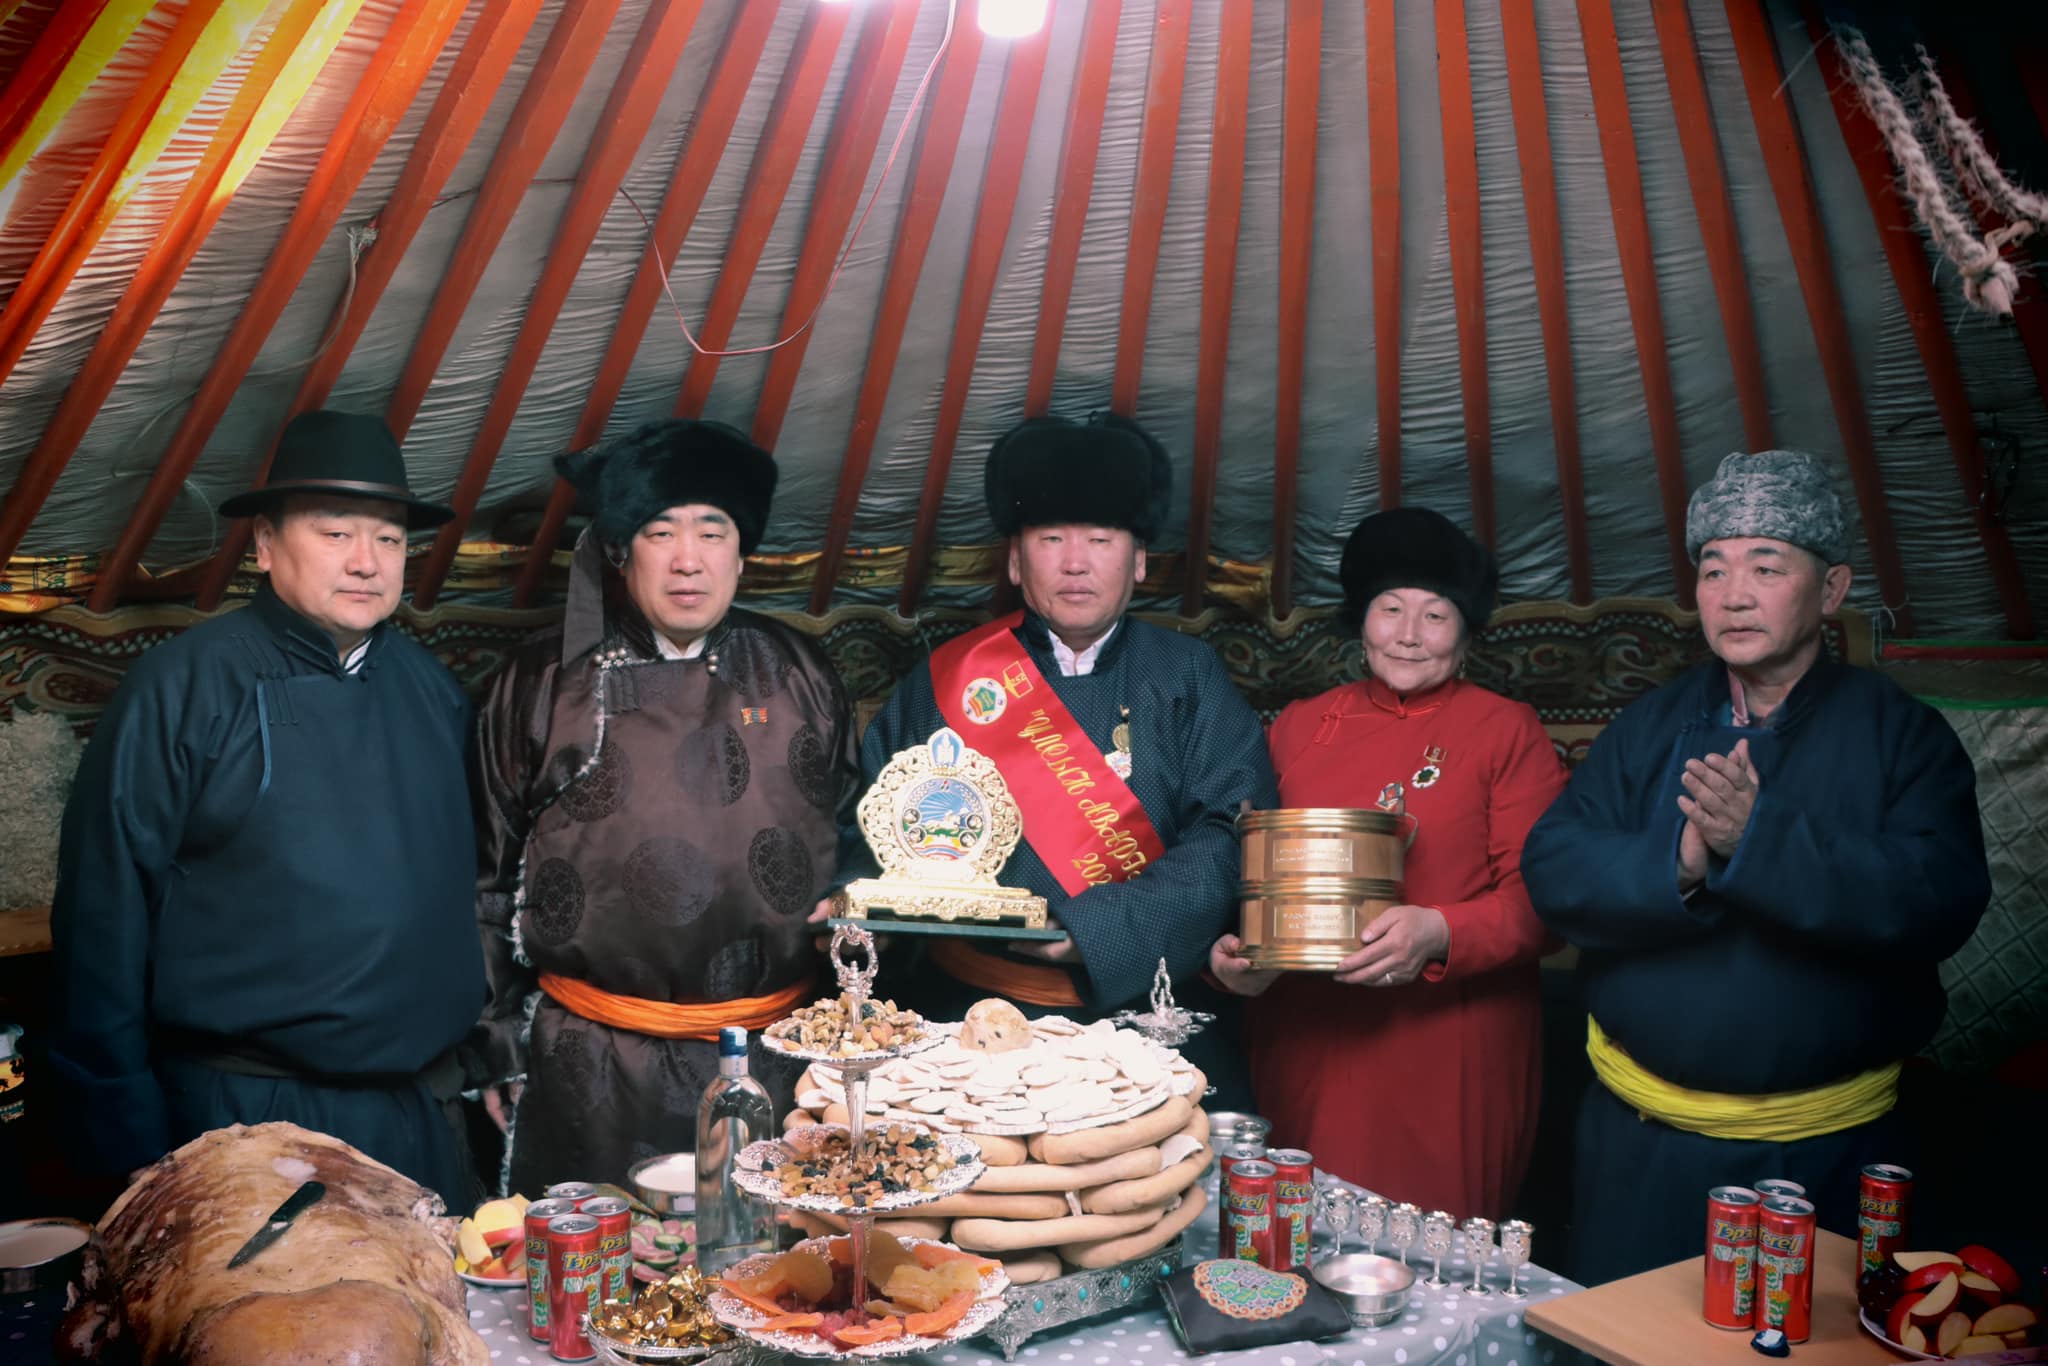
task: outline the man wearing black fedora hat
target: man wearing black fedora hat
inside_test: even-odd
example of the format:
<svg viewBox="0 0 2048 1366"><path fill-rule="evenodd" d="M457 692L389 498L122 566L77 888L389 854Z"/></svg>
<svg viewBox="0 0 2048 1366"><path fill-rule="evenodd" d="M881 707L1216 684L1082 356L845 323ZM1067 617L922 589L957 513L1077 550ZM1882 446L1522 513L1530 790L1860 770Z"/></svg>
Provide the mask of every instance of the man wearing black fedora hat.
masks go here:
<svg viewBox="0 0 2048 1366"><path fill-rule="evenodd" d="M698 420L658 420L557 462L593 515L573 554L563 624L526 642L489 686L480 710L475 779L480 854L476 903L493 995L469 1050L489 1111L508 1130L507 1189L534 1192L567 1179L623 1181L637 1158L694 1148L698 1095L720 1071L717 1040L724 1026L758 1030L812 998L817 961L807 920L833 875L839 826L859 788L848 702L830 663L808 638L772 618L732 606L745 560L764 534L778 471L772 456L728 425ZM757 1054L756 1074L789 1102L796 1069Z"/></svg>
<svg viewBox="0 0 2048 1366"><path fill-rule="evenodd" d="M222 504L227 515L255 517L258 566L269 576L248 607L202 622L137 659L101 718L66 805L52 923L60 978L51 1070L70 1093L89 1160L116 1173L142 1166L199 1133L231 1123L285 1120L338 1137L459 1203L471 1196L470 1164L421 1073L463 1038L483 997L482 963L469 912L474 859L463 759L470 709L454 678L422 647L387 626L401 590L407 532L447 521L450 509L413 495L397 443L377 418L316 410L285 427L267 483Z"/></svg>

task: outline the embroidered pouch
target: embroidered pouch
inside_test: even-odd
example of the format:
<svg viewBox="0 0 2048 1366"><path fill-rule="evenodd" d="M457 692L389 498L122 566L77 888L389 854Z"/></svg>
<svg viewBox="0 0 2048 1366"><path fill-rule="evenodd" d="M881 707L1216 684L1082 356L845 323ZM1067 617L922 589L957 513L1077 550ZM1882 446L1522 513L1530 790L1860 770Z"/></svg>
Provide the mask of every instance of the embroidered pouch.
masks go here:
<svg viewBox="0 0 2048 1366"><path fill-rule="evenodd" d="M1344 1334L1353 1326L1342 1306L1305 1273L1277 1273L1249 1261L1210 1260L1178 1272L1160 1282L1167 1314L1185 1348L1192 1355L1322 1339Z"/></svg>

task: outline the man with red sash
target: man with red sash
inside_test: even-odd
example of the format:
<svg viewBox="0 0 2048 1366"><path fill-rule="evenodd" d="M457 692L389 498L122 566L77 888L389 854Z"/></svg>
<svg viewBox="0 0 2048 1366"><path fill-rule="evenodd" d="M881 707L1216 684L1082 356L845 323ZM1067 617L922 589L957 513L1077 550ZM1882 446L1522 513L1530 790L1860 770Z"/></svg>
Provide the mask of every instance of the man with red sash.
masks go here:
<svg viewBox="0 0 2048 1366"><path fill-rule="evenodd" d="M838 832L858 789L848 705L836 675L812 641L774 620L732 606L745 558L763 534L778 471L770 455L722 423L659 421L557 463L595 512L574 553L564 623L523 643L490 686L481 709L473 788L480 844L477 907L493 998L473 1038L473 1077L501 1126L516 1099L505 1169L511 1188L533 1196L560 1180L623 1181L633 1160L694 1147L697 1100L718 1067L715 1041L721 1025L759 1030L812 998L817 962L807 921L834 872ZM757 1050L755 1074L787 1101L794 1070Z"/></svg>
<svg viewBox="0 0 2048 1366"><path fill-rule="evenodd" d="M1172 467L1162 447L1136 423L1104 414L1083 424L1055 418L1028 419L994 444L984 477L990 514L998 533L1012 538L1008 568L1026 609L945 643L904 679L863 738L862 767L870 781L894 754L947 725L997 764L1023 814L1024 838L999 878L1045 897L1064 939L1046 944L930 937L899 995L932 1017L958 1019L976 999L1001 995L1031 1013L1053 1012L1088 1020L1145 1000L1160 959L1166 959L1180 1004L1227 1014L1186 1048L1226 1098L1250 1099L1230 1001L1201 983L1209 938L1234 924L1240 862L1233 821L1241 802L1271 808L1278 798L1260 724L1208 645L1125 615L1136 586L1145 576L1146 548L1164 525ZM842 846L866 854L856 828Z"/></svg>

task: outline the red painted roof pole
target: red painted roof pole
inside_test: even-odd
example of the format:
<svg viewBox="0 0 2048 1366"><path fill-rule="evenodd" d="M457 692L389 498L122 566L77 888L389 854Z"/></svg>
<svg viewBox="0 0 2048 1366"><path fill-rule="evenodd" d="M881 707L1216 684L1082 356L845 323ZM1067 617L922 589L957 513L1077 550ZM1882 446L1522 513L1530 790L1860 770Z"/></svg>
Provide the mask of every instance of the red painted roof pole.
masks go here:
<svg viewBox="0 0 2048 1366"><path fill-rule="evenodd" d="M1583 606L1593 599L1590 553L1560 219L1544 92L1541 54L1532 0L1502 0L1501 9L1508 81L1542 339L1572 601Z"/></svg>
<svg viewBox="0 0 2048 1366"><path fill-rule="evenodd" d="M463 0L411 0L392 21L336 124L338 132L307 179L290 220L196 393L187 406L114 550L103 560L89 605L93 611L108 611L117 602L137 560L149 544L285 308L361 182L411 102L464 9Z"/></svg>
<svg viewBox="0 0 2048 1366"><path fill-rule="evenodd" d="M597 55L620 0L565 0L541 55L524 85L466 218L460 240L441 274L437 290L385 409L385 422L403 442L490 260L573 104Z"/></svg>
<svg viewBox="0 0 2048 1366"><path fill-rule="evenodd" d="M115 187L155 115L163 96L223 0L194 0L180 15L163 45L154 54L82 180L78 183L57 221L26 268L0 314L0 384L5 381L120 207L108 205ZM19 540L0 531L1 561Z"/></svg>
<svg viewBox="0 0 2048 1366"><path fill-rule="evenodd" d="M1038 33L1012 43L960 292L941 397L899 599L899 612L908 617L916 612L928 570L928 560L990 302L1017 199L1023 164L1043 77L1052 25L1050 19Z"/></svg>
<svg viewBox="0 0 2048 1366"><path fill-rule="evenodd" d="M542 0L499 0L489 22L473 24L433 104L388 199L372 221L376 234L356 262L354 283L325 332L322 348L307 366L286 418L321 407L327 400L407 250L475 134L539 10ZM222 547L207 566L196 604L208 612L219 604L242 561L251 532L249 521L231 522ZM275 445L267 448L251 482L266 479Z"/></svg>
<svg viewBox="0 0 2048 1366"><path fill-rule="evenodd" d="M1401 500L1401 229L1398 72L1394 0L1365 0L1367 98L1375 381L1377 469L1381 510L1397 507Z"/></svg>
<svg viewBox="0 0 2048 1366"><path fill-rule="evenodd" d="M595 128L513 344L504 363L450 500L457 516L441 530L419 568L414 587L414 605L422 610L432 607L461 542L461 529L473 516L501 448L589 248L641 146L702 7L701 0L657 0L646 12Z"/></svg>
<svg viewBox="0 0 2048 1366"><path fill-rule="evenodd" d="M854 7L846 4L814 4L807 9L794 47L757 145L739 211L697 336L707 353L726 349L749 287L792 181ZM691 353L674 412L679 417L700 417L721 364L719 354Z"/></svg>
<svg viewBox="0 0 2048 1366"><path fill-rule="evenodd" d="M1044 416L1050 409L1060 350L1091 198L1116 48L1122 0L1089 0L1063 138L1057 191L1024 406L1024 417Z"/></svg>
<svg viewBox="0 0 2048 1366"><path fill-rule="evenodd" d="M1688 493L1686 472L1637 150L1610 0L1579 0L1579 18L1620 264L1644 395L1675 597L1689 611L1694 605L1695 574L1685 546L1684 524Z"/></svg>
<svg viewBox="0 0 2048 1366"><path fill-rule="evenodd" d="M835 501L813 578L808 610L815 616L826 610L843 561L912 304L951 173L981 51L982 37L976 24L974 0L961 0L952 44L945 57L934 96L927 108L912 182L902 210L865 359L862 383L842 460Z"/></svg>
<svg viewBox="0 0 2048 1366"><path fill-rule="evenodd" d="M819 183L811 197L805 235L776 337L788 337L820 308L846 243L913 36L919 0L890 0L872 10L864 23L824 155ZM750 432L757 443L771 450L777 442L812 335L807 329L770 354Z"/></svg>
<svg viewBox="0 0 2048 1366"><path fill-rule="evenodd" d="M1731 362L1746 444L1754 452L1775 446L1768 392L1742 249L1727 182L1720 142L1704 81L1686 0L1651 0L1671 106Z"/></svg>
<svg viewBox="0 0 2048 1366"><path fill-rule="evenodd" d="M1251 0L1224 0L1219 23L1219 44L1213 104L1197 349L1196 404L1188 525L1180 613L1189 617L1199 612L1203 598L1221 438L1223 402L1244 191L1253 11ZM1287 97L1291 110L1296 95L1291 86Z"/></svg>
<svg viewBox="0 0 2048 1366"><path fill-rule="evenodd" d="M107 0L62 0L44 14L42 26L13 69L0 74L0 162L8 156L105 5Z"/></svg>
<svg viewBox="0 0 2048 1366"><path fill-rule="evenodd" d="M1111 410L1126 416L1136 416L1150 311L1169 197L1192 16L1192 0L1160 0L1155 11L1146 98L1131 204L1117 344L1112 376Z"/></svg>
<svg viewBox="0 0 2048 1366"><path fill-rule="evenodd" d="M1271 566L1271 609L1277 617L1291 614L1302 397L1304 385L1311 264L1313 257L1315 176L1322 41L1321 0L1290 0L1287 15L1282 157L1276 386L1274 544Z"/></svg>
<svg viewBox="0 0 2048 1366"><path fill-rule="evenodd" d="M1439 98L1445 171L1445 199L1463 407L1465 448L1475 538L1491 549L1496 541L1491 449L1490 388L1486 355L1485 280L1475 121L1464 0L1437 0L1435 8Z"/></svg>
<svg viewBox="0 0 2048 1366"><path fill-rule="evenodd" d="M1896 635L1913 635L1911 608L1856 365L1856 360L1798 127L1788 95L1771 19L1759 0L1726 0L1726 11L1753 120L1799 281L1844 448L1883 603L1893 613Z"/></svg>
<svg viewBox="0 0 2048 1366"><path fill-rule="evenodd" d="M738 7L726 31L712 73L698 102L691 128L652 228L649 251L645 251L611 333L611 339L589 389L571 448L580 450L600 440L664 288L667 273L692 223L728 142L776 19L775 6L759 4ZM530 607L540 591L557 540L575 502L575 489L565 481L557 480L514 589L514 606Z"/></svg>

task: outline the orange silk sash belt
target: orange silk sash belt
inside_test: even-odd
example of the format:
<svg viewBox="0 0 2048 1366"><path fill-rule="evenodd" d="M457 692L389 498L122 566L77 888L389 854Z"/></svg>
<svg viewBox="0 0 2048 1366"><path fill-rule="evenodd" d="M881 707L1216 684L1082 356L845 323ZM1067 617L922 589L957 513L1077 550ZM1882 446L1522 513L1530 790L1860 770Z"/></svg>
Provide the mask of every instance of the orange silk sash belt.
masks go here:
<svg viewBox="0 0 2048 1366"><path fill-rule="evenodd" d="M932 939L929 952L933 963L952 977L971 986L1020 1003L1046 1007L1075 1008L1086 1005L1075 990L1070 973L1052 965L1023 964L975 948L962 939L938 935Z"/></svg>
<svg viewBox="0 0 2048 1366"><path fill-rule="evenodd" d="M808 1000L815 984L813 977L805 978L780 991L766 995L715 1002L686 1003L657 1001L612 993L581 980L543 972L538 983L542 991L572 1014L607 1026L662 1038L716 1040L722 1027L739 1026L754 1032L768 1027Z"/></svg>

